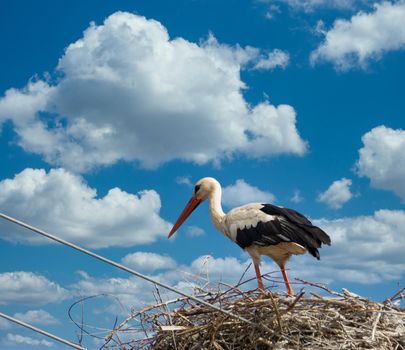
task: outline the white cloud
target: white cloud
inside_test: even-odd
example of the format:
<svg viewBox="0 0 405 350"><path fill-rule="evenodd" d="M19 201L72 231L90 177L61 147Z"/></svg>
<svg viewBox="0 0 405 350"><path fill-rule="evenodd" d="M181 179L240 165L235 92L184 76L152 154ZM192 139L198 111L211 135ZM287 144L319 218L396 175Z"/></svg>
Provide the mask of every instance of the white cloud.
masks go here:
<svg viewBox="0 0 405 350"><path fill-rule="evenodd" d="M100 248L114 246L126 246L151 243L162 237L166 237L171 225L159 216L161 205L159 194L152 190L144 190L135 195L123 191L118 188L111 188L103 198L97 198L96 190L88 186L80 176L74 175L62 169L52 169L47 174L44 170L26 169L13 178L0 181L0 210L5 213L18 218L33 225L56 234L65 239L92 248ZM11 226L3 221L0 224L2 228L0 237L7 240L34 243L51 243L35 234L19 228L15 225Z"/></svg>
<svg viewBox="0 0 405 350"><path fill-rule="evenodd" d="M196 288L205 286L211 282L216 286L219 281L226 283L231 283L235 284L241 276L249 263L249 260L240 263L235 257L214 258L211 256L200 256L193 261L188 265L175 265L161 273L152 275L151 277L189 293L194 293ZM90 276L85 273L81 273L82 279L78 282L71 286L73 291L77 294L83 296L105 294L118 298L120 302L120 306L116 304L114 298L112 299L113 303L107 307L106 311L113 313L123 312L125 313L132 308L138 309L157 302L154 295L155 289L153 284L133 276L126 278L97 278ZM160 287L158 287L161 295L165 299L171 299L176 298L179 296ZM123 306L127 310L122 310ZM250 275L255 273L251 271Z"/></svg>
<svg viewBox="0 0 405 350"><path fill-rule="evenodd" d="M283 153L288 153L303 154L306 150L306 143L302 141L298 133L295 125L296 121L296 114L294 108L288 105L280 105L276 107L266 102L256 105L249 115L249 129L245 130L253 137L244 148L249 155L255 157L263 157Z"/></svg>
<svg viewBox="0 0 405 350"><path fill-rule="evenodd" d="M201 256L196 259L192 262L190 267L192 272L196 275L205 273L212 282L218 281L222 281L228 283L236 284L246 269L250 262L248 259L243 262L234 257L222 257L216 258L209 256Z"/></svg>
<svg viewBox="0 0 405 350"><path fill-rule="evenodd" d="M269 5L265 14L265 18L269 20L273 20L274 19L276 14L280 13L281 11L279 6L274 4L269 4Z"/></svg>
<svg viewBox="0 0 405 350"><path fill-rule="evenodd" d="M53 90L45 81L29 81L27 85L22 89L20 90L12 88L6 91L4 98L0 98L0 123L11 117L13 118L13 122L19 127L25 126L36 112L41 111L45 111L47 103Z"/></svg>
<svg viewBox="0 0 405 350"><path fill-rule="evenodd" d="M318 197L318 201L325 203L330 207L334 209L338 209L340 208L353 197L350 187L352 185L352 181L346 178L342 178L342 179L334 181L325 192L321 193Z"/></svg>
<svg viewBox="0 0 405 350"><path fill-rule="evenodd" d="M220 282L235 284L239 280L250 261L240 262L235 257L215 258L211 256L200 256L193 261L188 265L177 265L158 274L151 275L151 277L181 290L187 293L194 293L200 287L204 287L211 283L215 287ZM81 273L83 278L72 286L72 289L77 295L84 296L104 294L116 297L111 299L112 303L105 309L99 312L106 311L113 314L121 313L127 314L131 308L140 309L148 305L155 304L156 300L154 294L156 290L153 284L133 276L126 278L97 278ZM158 287L160 294L164 300L178 299L178 295L161 287ZM118 298L119 304L116 303L115 298ZM255 272L250 271L250 275Z"/></svg>
<svg viewBox="0 0 405 350"><path fill-rule="evenodd" d="M13 316L19 320L32 324L45 325L56 325L61 323L56 319L49 313L44 310L40 309L38 310L30 310L24 313L17 313Z"/></svg>
<svg viewBox="0 0 405 350"><path fill-rule="evenodd" d="M39 305L43 304L59 302L69 297L69 292L57 284L40 275L30 272L19 271L15 272L10 272L0 273L0 293L1 297L0 301L0 305L15 304Z"/></svg>
<svg viewBox="0 0 405 350"><path fill-rule="evenodd" d="M372 187L393 191L397 195L405 202L405 131L400 129L393 129L383 126L379 126L366 133L362 138L364 146L359 151L359 159L356 165L359 176L364 176L370 178Z"/></svg>
<svg viewBox="0 0 405 350"><path fill-rule="evenodd" d="M103 25L90 24L81 39L69 45L60 60L57 69L61 77L56 83L41 81L31 81L22 90L10 89L0 101L0 122L9 119L13 121L19 144L28 152L39 154L49 163L80 172L99 166L111 165L120 160L138 162L141 166L152 168L174 159L180 159L200 164L228 159L238 153L252 158L265 157L285 153L303 155L306 151L306 142L302 140L296 128L296 115L293 107L286 105L274 106L266 102L251 107L245 100L241 92L246 86L240 78L240 70L254 64L262 57L260 50L250 47L231 46L219 43L213 36L198 44L180 38L170 39L166 29L159 22L129 13L117 12L106 19Z"/></svg>
<svg viewBox="0 0 405 350"><path fill-rule="evenodd" d="M107 294L115 295L115 296L127 298L131 300L135 300L138 298L137 293L139 291L142 284L142 280L138 278L134 277L124 278L99 278L101 279L94 278L84 273L81 274L82 278L79 282L72 285L72 290L76 291L78 294L88 296L88 295Z"/></svg>
<svg viewBox="0 0 405 350"><path fill-rule="evenodd" d="M24 313L15 313L14 318L31 324L44 325L57 325L61 323L47 312L41 309L37 310L30 310ZM12 328L15 324L7 320L0 318L0 330L6 330Z"/></svg>
<svg viewBox="0 0 405 350"><path fill-rule="evenodd" d="M103 314L107 312L115 315L120 314L127 316L133 308L138 309L156 303L154 294L155 289L153 284L134 276L130 276L126 278L120 278L116 277L108 278L99 278L93 277L82 271L80 274L82 278L76 283L70 286L72 292L78 297L99 295L103 295L112 301L107 304L102 304L92 311L96 314L100 313Z"/></svg>
<svg viewBox="0 0 405 350"><path fill-rule="evenodd" d="M223 202L225 206L233 207L242 205L247 204L251 202L270 203L275 201L275 197L271 192L263 191L258 188L247 183L242 179L238 179L235 184L227 186L223 188Z"/></svg>
<svg viewBox="0 0 405 350"><path fill-rule="evenodd" d="M276 49L268 53L266 57L263 57L258 60L258 62L254 65L253 69L260 70L270 70L274 69L278 67L285 69L289 63L290 58L289 53L278 49Z"/></svg>
<svg viewBox="0 0 405 350"><path fill-rule="evenodd" d="M150 272L158 270L171 269L176 267L176 261L170 257L154 253L146 252L137 252L126 255L122 260L122 263L137 270L145 271L146 272Z"/></svg>
<svg viewBox="0 0 405 350"><path fill-rule="evenodd" d="M3 338L3 342L5 345L12 346L40 346L51 347L55 344L44 339L35 339L30 337L24 336L17 334L8 333L4 339Z"/></svg>
<svg viewBox="0 0 405 350"><path fill-rule="evenodd" d="M6 320L7 319L0 318L0 330L6 330L11 328L12 327L12 323L11 322Z"/></svg>
<svg viewBox="0 0 405 350"><path fill-rule="evenodd" d="M405 244L405 212L401 210L378 210L371 216L350 217L332 220L322 219L313 222L329 233L332 239L332 245L322 250L319 275L323 275L330 280L363 283L365 284L399 280L404 275L405 265L403 258L403 248Z"/></svg>
<svg viewBox="0 0 405 350"><path fill-rule="evenodd" d="M205 255L196 258L190 265L176 265L160 273L150 276L156 279L188 293L194 293L196 288L206 286L211 283L215 286L220 282L235 284L239 280L250 261L248 260L241 262L237 259L233 257L215 258L209 255ZM82 279L73 285L71 289L81 296L92 295L107 294L118 298L123 307L128 308L141 308L156 302L154 294L155 288L153 284L133 276L126 278L95 278L81 272ZM158 287L161 295L165 298L170 299L176 298L179 296L160 287ZM106 310L113 313L119 312L117 305L110 305ZM253 276L254 272L250 271L248 275Z"/></svg>
<svg viewBox="0 0 405 350"><path fill-rule="evenodd" d="M403 20L405 16L405 1L390 2L385 1L374 5L374 11L369 13L359 12L349 20L341 19L336 20L332 28L325 33L325 40L311 55L311 62L314 63L321 61L331 61L338 69L345 70L357 66L365 68L370 60L375 60L381 57L385 52L396 50L400 50L405 48L405 21Z"/></svg>
<svg viewBox="0 0 405 350"><path fill-rule="evenodd" d="M290 200L294 203L299 203L303 201L304 199L301 195L300 190L294 190L293 195Z"/></svg>
<svg viewBox="0 0 405 350"><path fill-rule="evenodd" d="M191 237L196 237L201 236L205 234L205 231L201 228L197 226L188 226L187 229L186 234Z"/></svg>
<svg viewBox="0 0 405 350"><path fill-rule="evenodd" d="M193 184L190 176L179 176L177 177L176 178L176 183L178 184L185 185L192 188Z"/></svg>
<svg viewBox="0 0 405 350"><path fill-rule="evenodd" d="M294 10L298 11L311 12L316 10L325 8L328 9L336 9L340 10L347 9L351 9L355 8L358 4L367 3L367 0L261 0L261 1L269 4L269 13L265 16L271 15L276 12L280 12L279 7L275 4L284 4Z"/></svg>

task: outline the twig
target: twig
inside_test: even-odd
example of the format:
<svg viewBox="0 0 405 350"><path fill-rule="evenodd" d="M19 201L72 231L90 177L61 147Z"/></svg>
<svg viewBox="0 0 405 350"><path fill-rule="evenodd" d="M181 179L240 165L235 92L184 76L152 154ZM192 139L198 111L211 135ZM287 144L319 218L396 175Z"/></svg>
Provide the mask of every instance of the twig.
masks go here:
<svg viewBox="0 0 405 350"><path fill-rule="evenodd" d="M381 315L381 313L378 313L376 316L374 323L373 321L373 326L371 336L371 341L373 341L373 343L375 339L375 335L378 323L380 319Z"/></svg>
<svg viewBox="0 0 405 350"><path fill-rule="evenodd" d="M243 279L250 267L251 267L252 263L250 262L242 274L237 284L235 285L239 286L241 283Z"/></svg>
<svg viewBox="0 0 405 350"><path fill-rule="evenodd" d="M277 306L273 297L273 293L270 292L269 295L273 305L276 315L280 332L282 332L282 326L280 314L279 310Z"/></svg>
<svg viewBox="0 0 405 350"><path fill-rule="evenodd" d="M334 291L327 287L323 284L306 281L302 279L296 278L294 279L304 284L309 285L317 288L322 289L326 291L330 294L332 295L336 295L340 297L344 297L344 295L335 291Z"/></svg>

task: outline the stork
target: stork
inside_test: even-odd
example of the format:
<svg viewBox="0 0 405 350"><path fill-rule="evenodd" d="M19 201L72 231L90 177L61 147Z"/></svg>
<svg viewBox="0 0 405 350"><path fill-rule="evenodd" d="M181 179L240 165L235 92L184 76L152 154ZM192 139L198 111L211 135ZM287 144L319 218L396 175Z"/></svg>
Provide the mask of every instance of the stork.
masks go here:
<svg viewBox="0 0 405 350"><path fill-rule="evenodd" d="M243 249L251 256L254 265L259 291L265 292L260 270L261 255L265 255L273 259L279 265L289 296L294 295L285 267L287 261L291 255L309 253L319 260L320 256L318 249L323 243L329 245L331 241L329 236L323 230L313 225L306 217L294 210L270 204L253 203L232 209L228 214L224 213L221 204L222 189L220 184L215 178L207 177L199 180L196 184L191 198L175 223L168 236L169 239L203 200L208 200L211 219L215 227Z"/></svg>

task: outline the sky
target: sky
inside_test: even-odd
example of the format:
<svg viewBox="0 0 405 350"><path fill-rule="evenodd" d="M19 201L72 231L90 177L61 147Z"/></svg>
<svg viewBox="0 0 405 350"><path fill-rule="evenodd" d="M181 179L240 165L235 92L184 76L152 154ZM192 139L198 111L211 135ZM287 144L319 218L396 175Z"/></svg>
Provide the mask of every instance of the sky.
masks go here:
<svg viewBox="0 0 405 350"><path fill-rule="evenodd" d="M0 2L0 211L190 293L195 286L216 288L220 282L236 284L249 264L251 258L211 225L206 202L198 208L169 242L166 235L191 196L195 181L210 175L222 183L224 211L251 202L272 203L298 210L331 235L332 246L322 247L320 262L309 255L293 257L287 266L296 291L303 287L295 278L322 283L335 290L346 289L374 300L385 300L405 285L405 95L402 83L405 76L405 1L321 0L169 1L22 1ZM82 297L105 294L85 302L85 320L95 334L103 334L133 311L155 303L153 286L101 262L48 241L2 220L0 224L0 311L77 342L80 334L67 315L69 307ZM0 319L0 349L66 349L64 346ZM281 276L275 264L265 257L261 269L279 281ZM101 341L85 335L82 343L88 348L99 348ZM72 309L75 319L81 319L81 307ZM285 293L284 284L276 284L271 288ZM162 298L168 300L174 296L162 290ZM251 266L245 278L255 276ZM246 288L257 287L253 281Z"/></svg>

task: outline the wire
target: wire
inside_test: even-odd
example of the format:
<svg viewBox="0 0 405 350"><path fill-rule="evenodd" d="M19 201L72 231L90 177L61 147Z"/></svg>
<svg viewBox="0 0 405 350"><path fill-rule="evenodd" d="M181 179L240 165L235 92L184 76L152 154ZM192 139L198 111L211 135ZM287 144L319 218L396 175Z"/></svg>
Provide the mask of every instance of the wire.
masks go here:
<svg viewBox="0 0 405 350"><path fill-rule="evenodd" d="M15 323L39 333L64 344L79 350L86 350L85 348L78 345L69 341L52 334L36 327L12 317L0 312L0 317L1 317L7 320Z"/></svg>
<svg viewBox="0 0 405 350"><path fill-rule="evenodd" d="M147 281L155 284L162 287L175 293L186 297L200 304L204 305L229 316L251 325L255 325L256 324L241 316L234 314L215 305L209 303L203 300L191 295L189 295L173 287L163 283L146 275L140 273L123 265L74 244L53 235L19 220L4 214L0 212L0 217L4 219L19 225L43 236L90 256L136 276Z"/></svg>

